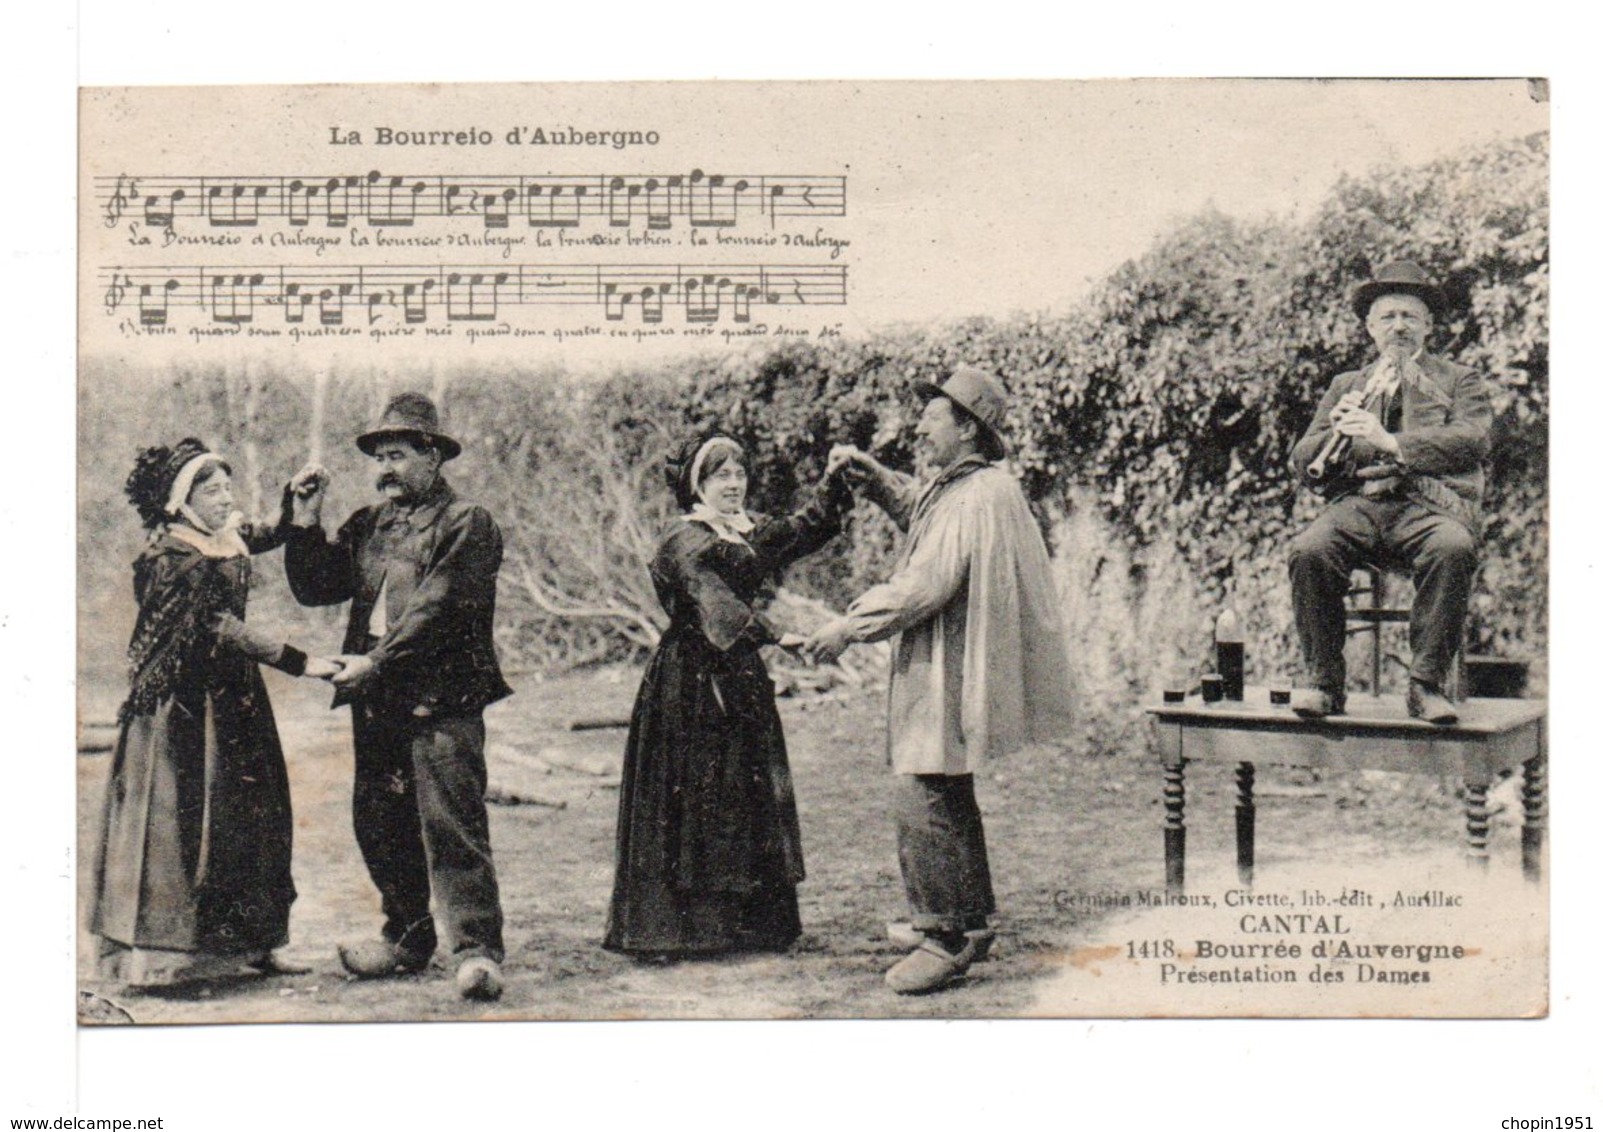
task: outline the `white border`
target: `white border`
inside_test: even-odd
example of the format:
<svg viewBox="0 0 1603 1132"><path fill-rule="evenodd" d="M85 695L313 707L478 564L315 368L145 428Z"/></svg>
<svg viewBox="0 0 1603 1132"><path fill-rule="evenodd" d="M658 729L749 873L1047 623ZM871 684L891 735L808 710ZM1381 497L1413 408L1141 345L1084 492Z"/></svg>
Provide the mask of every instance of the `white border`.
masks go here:
<svg viewBox="0 0 1603 1132"><path fill-rule="evenodd" d="M11 148L4 217L13 251L5 278L9 355L8 491L0 493L0 526L9 560L0 594L1 717L12 725L5 751L3 1001L9 1006L0 1118L163 1115L172 1129L366 1126L397 1116L408 1126L491 1118L519 1125L669 1123L912 1127L921 1123L1151 1128L1218 1118L1236 1128L1498 1128L1503 1116L1588 1115L1603 1125L1596 1041L1598 1029L1596 752L1579 711L1596 699L1597 521L1581 430L1596 412L1596 378L1579 356L1595 293L1594 93L1587 71L1592 38L1543 5L1460 5L1443 14L1384 5L1139 5L1119 14L1048 5L901 5L880 15L859 4L698 4L348 5L292 0L259 5L85 0L77 10L37 3L8 12L10 54L23 58L6 99ZM1553 1019L1532 1023L1293 1022L606 1024L372 1026L268 1027L77 1033L72 1024L73 882L64 836L72 822L73 393L75 174L73 99L80 84L832 77L1087 77L1133 75L1530 75L1554 78L1555 259L1553 371L1562 406L1554 415L1554 658Z"/></svg>

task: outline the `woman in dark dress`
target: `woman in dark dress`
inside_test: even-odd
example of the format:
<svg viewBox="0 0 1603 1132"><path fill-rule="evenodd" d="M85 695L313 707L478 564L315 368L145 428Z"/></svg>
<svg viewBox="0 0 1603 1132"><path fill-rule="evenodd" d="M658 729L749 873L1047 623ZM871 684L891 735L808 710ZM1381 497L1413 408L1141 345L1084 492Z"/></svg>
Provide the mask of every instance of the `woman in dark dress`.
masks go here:
<svg viewBox="0 0 1603 1132"><path fill-rule="evenodd" d="M806 505L786 518L745 514L746 475L741 447L728 437L714 436L691 441L669 459L665 473L682 510L651 564L652 581L671 622L648 663L633 712L624 760L617 839L617 865L605 947L643 957L671 958L740 950L784 950L801 932L795 887L804 875L796 807L774 690L758 649L764 644L785 644L756 611L753 603L787 565L819 548L837 533L851 496L838 476L829 476Z"/></svg>
<svg viewBox="0 0 1603 1132"><path fill-rule="evenodd" d="M244 623L251 556L281 543L281 528L241 524L233 510L229 466L194 438L142 452L125 488L151 535L133 570L139 610L130 648L131 692L119 714L120 732L107 787L91 928L100 940L100 974L128 986L153 986L235 973L244 967L285 972L271 951L287 942L289 909L295 894L290 872L292 826L285 764L258 662L298 675L330 677L339 666L265 637Z"/></svg>

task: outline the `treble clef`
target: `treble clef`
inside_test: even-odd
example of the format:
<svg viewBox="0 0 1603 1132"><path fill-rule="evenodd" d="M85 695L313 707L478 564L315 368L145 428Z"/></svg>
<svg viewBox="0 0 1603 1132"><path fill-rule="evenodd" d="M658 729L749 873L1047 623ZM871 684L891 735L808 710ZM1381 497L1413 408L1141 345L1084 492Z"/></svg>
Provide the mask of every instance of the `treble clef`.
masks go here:
<svg viewBox="0 0 1603 1132"><path fill-rule="evenodd" d="M107 203L105 222L106 228L115 227L121 219L124 209L132 200L138 188L135 184L127 181L126 175L119 175L115 188ZM126 192L123 186L127 182Z"/></svg>
<svg viewBox="0 0 1603 1132"><path fill-rule="evenodd" d="M114 313L120 305L126 293L127 288L124 284L131 285L131 280L125 275L119 277L114 271L111 283L105 294L105 306L108 314Z"/></svg>

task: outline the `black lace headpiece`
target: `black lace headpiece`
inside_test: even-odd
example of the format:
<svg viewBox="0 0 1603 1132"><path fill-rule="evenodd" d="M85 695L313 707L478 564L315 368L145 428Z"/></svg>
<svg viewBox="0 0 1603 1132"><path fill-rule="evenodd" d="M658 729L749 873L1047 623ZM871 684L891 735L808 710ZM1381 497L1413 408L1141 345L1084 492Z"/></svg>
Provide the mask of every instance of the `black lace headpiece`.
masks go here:
<svg viewBox="0 0 1603 1132"><path fill-rule="evenodd" d="M147 527L153 527L164 519L169 495L180 472L189 461L209 450L200 439L188 437L171 447L161 445L145 448L137 456L135 465L126 481L124 491Z"/></svg>

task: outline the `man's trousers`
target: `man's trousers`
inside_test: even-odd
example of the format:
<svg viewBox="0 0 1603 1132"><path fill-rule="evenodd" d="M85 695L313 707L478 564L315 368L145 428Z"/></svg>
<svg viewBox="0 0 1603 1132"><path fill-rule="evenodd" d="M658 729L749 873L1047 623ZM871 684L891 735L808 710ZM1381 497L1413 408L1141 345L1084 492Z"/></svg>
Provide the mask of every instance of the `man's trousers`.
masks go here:
<svg viewBox="0 0 1603 1132"><path fill-rule="evenodd" d="M1416 588L1410 619L1411 677L1441 690L1460 642L1477 560L1476 540L1464 523L1406 499L1373 499L1351 494L1330 504L1292 543L1290 568L1295 619L1310 684L1336 694L1345 690L1345 600L1352 570L1371 565L1407 570Z"/></svg>
<svg viewBox="0 0 1603 1132"><path fill-rule="evenodd" d="M975 795L972 775L897 775L895 806L899 857L914 928L926 932L954 933L985 927L995 905L981 816Z"/></svg>
<svg viewBox="0 0 1603 1132"><path fill-rule="evenodd" d="M458 959L481 954L499 962L504 956L501 909L490 846L486 805L485 729L481 713L424 717L359 701L353 704L356 762L352 815L357 840L369 873L381 895L385 937L412 958L431 956L438 940L430 905L431 892L453 955Z"/></svg>

